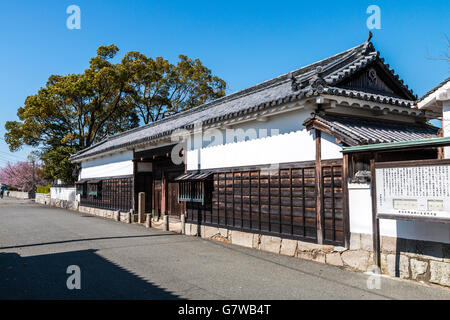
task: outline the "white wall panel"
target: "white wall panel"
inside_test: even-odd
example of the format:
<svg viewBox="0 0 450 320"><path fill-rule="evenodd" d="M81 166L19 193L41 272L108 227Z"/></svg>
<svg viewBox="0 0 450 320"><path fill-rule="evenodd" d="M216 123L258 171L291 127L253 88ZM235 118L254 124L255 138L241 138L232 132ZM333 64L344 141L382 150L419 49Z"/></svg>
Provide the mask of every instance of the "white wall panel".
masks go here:
<svg viewBox="0 0 450 320"><path fill-rule="evenodd" d="M131 175L133 174L133 161L132 163L133 153L131 152L124 152L111 155L82 162L82 166L80 175L80 179L98 178L105 177L111 177Z"/></svg>
<svg viewBox="0 0 450 320"><path fill-rule="evenodd" d="M191 143L190 149L187 153L187 170L208 169L230 167L284 163L288 162L309 161L315 160L315 150L314 133L306 130L303 124L304 120L310 116L311 110L304 109L294 111L281 115L271 117L265 122L260 122L254 121L234 126L233 129L240 129L249 135L239 142L237 138L233 143L228 139L226 130L220 130L222 137L219 143L209 143L209 139L203 139L202 148L194 146L194 142ZM331 154L336 158L334 150Z"/></svg>
<svg viewBox="0 0 450 320"><path fill-rule="evenodd" d="M396 237L408 239L431 241L446 243L450 243L450 228L448 224L408 221L380 219L380 235L385 236ZM369 185L359 184L349 184L349 208L350 232L357 233L372 234L372 219L371 190Z"/></svg>

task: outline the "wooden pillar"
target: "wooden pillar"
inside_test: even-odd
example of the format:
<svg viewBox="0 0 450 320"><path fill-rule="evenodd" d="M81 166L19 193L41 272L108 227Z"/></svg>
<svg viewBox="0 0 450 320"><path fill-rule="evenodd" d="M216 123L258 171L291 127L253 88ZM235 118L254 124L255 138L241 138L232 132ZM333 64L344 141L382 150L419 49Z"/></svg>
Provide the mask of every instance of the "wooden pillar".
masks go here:
<svg viewBox="0 0 450 320"><path fill-rule="evenodd" d="M321 158L321 132L315 128L316 157L315 163L316 171L316 217L317 225L316 223L317 233L317 240L318 244L323 244L323 231L322 224L323 226L322 211L322 181Z"/></svg>
<svg viewBox="0 0 450 320"><path fill-rule="evenodd" d="M135 213L137 208L136 204L137 200L137 198L136 200L137 188L137 161L135 158L135 152L133 149L133 174L132 193L132 208Z"/></svg>
<svg viewBox="0 0 450 320"><path fill-rule="evenodd" d="M167 185L166 174L163 170L162 174L161 187L161 212L163 216L167 214Z"/></svg>
<svg viewBox="0 0 450 320"><path fill-rule="evenodd" d="M372 223L373 235L372 233L373 239L373 252L374 264L380 268L381 268L380 249L380 239L379 224L379 220L376 215L377 211L377 205L376 186L375 165L375 161L373 157L370 161L371 179L371 187L372 209Z"/></svg>
<svg viewBox="0 0 450 320"><path fill-rule="evenodd" d="M348 187L349 165L349 154L343 154L342 180L343 192L343 214L344 236L344 245L346 248L350 248L350 236L349 213L349 196Z"/></svg>

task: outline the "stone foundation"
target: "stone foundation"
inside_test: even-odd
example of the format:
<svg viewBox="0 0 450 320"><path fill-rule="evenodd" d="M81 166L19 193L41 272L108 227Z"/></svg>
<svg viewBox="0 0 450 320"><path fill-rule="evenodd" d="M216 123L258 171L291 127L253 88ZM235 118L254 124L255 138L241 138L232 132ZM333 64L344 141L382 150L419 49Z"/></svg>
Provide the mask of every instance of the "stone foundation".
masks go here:
<svg viewBox="0 0 450 320"><path fill-rule="evenodd" d="M323 245L271 236L243 232L208 226L185 223L185 234L223 242L273 253L280 254L332 265L354 271L365 272L373 270L372 235L351 233L350 248L330 245ZM386 237L382 237L381 246L381 273L394 277L436 284L450 287L450 244Z"/></svg>
<svg viewBox="0 0 450 320"><path fill-rule="evenodd" d="M90 207L83 206L79 206L78 212L85 213L94 215L126 223L132 223L129 220L129 212L123 212L111 210L102 209Z"/></svg>
<svg viewBox="0 0 450 320"><path fill-rule="evenodd" d="M46 205L50 205L50 194L48 193L36 193L35 198L35 202L37 203Z"/></svg>
<svg viewBox="0 0 450 320"><path fill-rule="evenodd" d="M131 221L129 221L130 213L128 212L122 212L110 210L83 206L79 206L78 211L84 213L90 214L126 223L138 223L137 214L131 215ZM182 233L181 226L181 221L173 218L169 218L169 231L177 233ZM158 229L163 230L163 219L152 218L151 227ZM145 220L141 225L145 226Z"/></svg>
<svg viewBox="0 0 450 320"><path fill-rule="evenodd" d="M79 201L69 201L65 200L53 199L50 196L50 194L37 193L35 198L35 202L40 204L47 205L55 207L73 210L78 210L79 205Z"/></svg>

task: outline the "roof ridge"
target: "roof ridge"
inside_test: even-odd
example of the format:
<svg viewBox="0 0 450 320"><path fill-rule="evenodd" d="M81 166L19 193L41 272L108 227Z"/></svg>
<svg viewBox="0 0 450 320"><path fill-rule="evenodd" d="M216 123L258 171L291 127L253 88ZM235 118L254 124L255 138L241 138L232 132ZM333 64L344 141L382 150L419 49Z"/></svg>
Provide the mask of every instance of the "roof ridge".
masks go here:
<svg viewBox="0 0 450 320"><path fill-rule="evenodd" d="M257 84L238 91L190 109L178 112L165 118L134 128L106 137L112 140L129 133L135 132L149 128L161 123L178 118L183 115L190 113L194 114L220 103L230 101L271 87L291 80L288 75L298 73L302 70L319 64L327 60L329 60L346 53L350 54L357 48L367 45L367 41L363 43L320 60L301 67L273 78L264 81ZM311 72L315 72L315 70L311 70Z"/></svg>

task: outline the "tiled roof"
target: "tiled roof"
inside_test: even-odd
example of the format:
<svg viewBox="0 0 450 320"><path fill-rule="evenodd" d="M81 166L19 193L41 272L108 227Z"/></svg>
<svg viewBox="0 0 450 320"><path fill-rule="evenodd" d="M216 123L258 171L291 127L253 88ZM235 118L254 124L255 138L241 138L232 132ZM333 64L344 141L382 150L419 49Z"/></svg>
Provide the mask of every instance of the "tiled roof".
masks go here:
<svg viewBox="0 0 450 320"><path fill-rule="evenodd" d="M371 42L367 41L362 44L328 58L238 92L229 95L214 101L155 122L109 137L102 141L73 155L70 160L74 161L144 142L168 135L176 129L192 127L195 122L211 123L274 106L287 102L298 100L306 96L317 95L323 92L330 94L356 96L361 95L362 99L381 102L398 106L408 107L415 99L412 93L406 89L405 93L412 100L406 100L390 97L379 98L376 94L360 92L354 92L350 90L335 88L334 84L348 77L378 58L379 54L375 51ZM417 114L418 110L411 110L412 114Z"/></svg>
<svg viewBox="0 0 450 320"><path fill-rule="evenodd" d="M365 119L347 116L329 115L330 114L319 115L315 114L303 122L308 129L316 128L329 134L341 140L346 144L352 146L379 143L396 142L414 140L437 137L439 128L433 126L425 123L421 124L401 124L394 122L382 120Z"/></svg>

